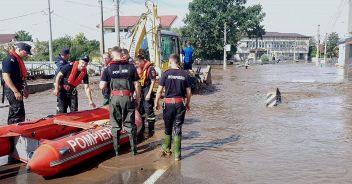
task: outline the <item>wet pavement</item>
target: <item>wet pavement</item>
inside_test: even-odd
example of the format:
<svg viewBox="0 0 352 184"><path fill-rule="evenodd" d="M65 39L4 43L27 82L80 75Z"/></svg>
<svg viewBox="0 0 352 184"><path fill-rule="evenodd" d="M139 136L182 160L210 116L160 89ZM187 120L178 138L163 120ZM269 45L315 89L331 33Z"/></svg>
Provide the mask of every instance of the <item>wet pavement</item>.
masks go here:
<svg viewBox="0 0 352 184"><path fill-rule="evenodd" d="M134 158L129 154L127 146L123 149L125 153L118 158L112 158L110 153L100 156L90 163L79 166L66 172L55 178L45 179L33 173L25 173L23 164L15 164L8 166L0 166L0 183L133 183L142 183L148 180L158 183L249 183L257 184L268 183L317 183L321 184L340 183L351 183L352 179L352 118L352 83L345 81L343 71L335 67L319 67L309 64L280 64L276 65L251 66L248 70L231 65L224 71L220 66L212 69L213 85L200 94L194 95L192 99L192 110L187 115L183 131L182 153L183 157L182 161L176 162L169 158L160 158L160 147L162 136L162 122L158 121L158 129L154 137L143 140L138 146L140 154ZM32 95L26 103L28 118L38 118L55 112L56 99L47 92ZM271 87L277 87L281 90L283 97L283 103L274 109L265 107L266 94ZM0 113L0 122L6 121L7 109L1 108ZM88 108L87 102L81 101L80 110ZM99 91L95 90L95 99L101 103Z"/></svg>

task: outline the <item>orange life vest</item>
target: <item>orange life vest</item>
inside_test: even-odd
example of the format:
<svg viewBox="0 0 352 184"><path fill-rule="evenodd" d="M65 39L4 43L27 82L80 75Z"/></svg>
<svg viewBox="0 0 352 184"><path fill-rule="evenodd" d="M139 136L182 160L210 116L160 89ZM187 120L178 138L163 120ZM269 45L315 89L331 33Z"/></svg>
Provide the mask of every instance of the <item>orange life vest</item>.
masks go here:
<svg viewBox="0 0 352 184"><path fill-rule="evenodd" d="M141 70L139 74L140 78L140 80L139 81L141 86L144 87L146 83L147 79L148 81L149 74L150 68L151 70L152 63L148 61L146 61L146 63L144 65L143 70Z"/></svg>
<svg viewBox="0 0 352 184"><path fill-rule="evenodd" d="M77 60L75 63L74 61L73 67L69 76L68 80L68 84L73 87L77 87L80 84L87 73L87 69L86 68L82 69L82 70L77 78L75 78L77 74L78 70L78 66L79 62Z"/></svg>

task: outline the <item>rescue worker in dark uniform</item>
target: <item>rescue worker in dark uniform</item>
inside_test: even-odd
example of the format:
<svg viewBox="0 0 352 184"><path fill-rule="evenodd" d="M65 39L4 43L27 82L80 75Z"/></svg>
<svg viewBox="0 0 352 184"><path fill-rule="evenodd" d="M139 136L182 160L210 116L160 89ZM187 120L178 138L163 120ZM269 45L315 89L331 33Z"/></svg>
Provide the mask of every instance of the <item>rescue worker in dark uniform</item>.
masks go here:
<svg viewBox="0 0 352 184"><path fill-rule="evenodd" d="M55 75L60 72L60 70L66 65L71 63L68 60L70 56L70 50L67 48L63 48L61 52L57 58L56 57L55 64L57 68L56 69Z"/></svg>
<svg viewBox="0 0 352 184"><path fill-rule="evenodd" d="M89 105L93 108L97 107L96 106L92 99L91 91L89 85L89 80L87 71L87 67L89 62L89 56L84 56L80 58L80 60L75 62L71 65L65 65L56 76L56 82L54 94L57 96L57 114L66 113L69 106L71 112L78 111L78 95L76 87L83 82L84 84L85 92L89 101Z"/></svg>
<svg viewBox="0 0 352 184"><path fill-rule="evenodd" d="M111 91L110 88L105 88L107 89L102 89L103 100L103 104L101 105L105 106L109 104L110 96ZM103 70L105 70L109 65L112 60L111 55L110 53L104 53L103 56L104 61L103 66Z"/></svg>
<svg viewBox="0 0 352 184"><path fill-rule="evenodd" d="M154 106L155 96L155 92L153 91L156 79L157 74L155 68L154 68L152 63L146 60L143 55L138 55L137 59L135 62L135 66L138 68L140 80L139 80L141 87L141 108L143 108L141 111L146 113L141 116L145 117L148 123L148 132L149 136L153 136L154 135L155 123L156 118L155 117Z"/></svg>
<svg viewBox="0 0 352 184"><path fill-rule="evenodd" d="M120 60L121 50L121 48L117 46L115 46L109 51L110 53L110 60L108 61L104 59L105 65L104 69L107 68L110 63L110 62L114 61L116 62ZM111 92L110 85L108 82L106 89L102 89L103 96L104 98L103 102L103 106L108 105L110 101ZM105 56L104 57L105 59Z"/></svg>
<svg viewBox="0 0 352 184"><path fill-rule="evenodd" d="M163 91L165 87L165 95L163 111L163 116L165 127L165 137L164 142L162 146L162 151L163 155L167 155L171 154L171 140L173 139L173 152L175 160L181 160L181 150L182 130L182 126L184 122L185 116L186 111L190 110L191 91L191 87L188 80L188 72L180 69L180 58L177 54L172 54L169 59L170 69L164 72L161 78L160 77L159 85L156 97L155 107L158 111L161 107L159 102L160 100L162 91Z"/></svg>
<svg viewBox="0 0 352 184"><path fill-rule="evenodd" d="M140 86L138 81L139 79L136 69L134 65L128 63L128 52L126 49L122 49L121 54L121 61L112 61L108 67L103 73L100 84L100 89L105 89L110 82L111 96L109 105L110 113L110 123L112 126L113 144L115 151L117 157L119 154L119 148L120 132L122 129L122 125L123 125L129 136L130 143L131 147L131 153L136 156L137 152L137 128L135 122L135 108L139 106L140 94ZM134 92L136 93L135 102L133 97Z"/></svg>
<svg viewBox="0 0 352 184"><path fill-rule="evenodd" d="M28 98L28 92L25 79L26 80L28 73L23 60L27 55L32 55L31 50L31 46L25 43L18 43L16 50L11 50L8 56L3 60L2 65L2 71L3 69L2 77L4 81L4 93L9 103L8 124L12 124L25 121L25 110L24 105L23 98Z"/></svg>

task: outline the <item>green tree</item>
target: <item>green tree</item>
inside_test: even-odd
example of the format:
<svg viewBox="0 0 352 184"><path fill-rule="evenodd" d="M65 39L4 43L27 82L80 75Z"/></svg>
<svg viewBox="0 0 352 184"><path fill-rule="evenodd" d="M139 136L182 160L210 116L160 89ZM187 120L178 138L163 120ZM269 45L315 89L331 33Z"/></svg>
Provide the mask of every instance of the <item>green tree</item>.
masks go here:
<svg viewBox="0 0 352 184"><path fill-rule="evenodd" d="M59 55L60 54L62 49L65 48L71 48L72 46L72 39L71 37L66 35L66 36L58 38L54 40L53 41L53 49L54 57Z"/></svg>
<svg viewBox="0 0 352 184"><path fill-rule="evenodd" d="M330 34L329 33L327 40L327 57L338 57L338 52L339 52L338 48L338 44L340 39L338 33L334 32Z"/></svg>
<svg viewBox="0 0 352 184"><path fill-rule="evenodd" d="M313 37L311 37L309 41L309 51L308 56L311 58L316 57L317 49L317 42L315 38Z"/></svg>
<svg viewBox="0 0 352 184"><path fill-rule="evenodd" d="M91 51L89 49L87 44L88 40L87 39L84 35L83 33L79 33L72 39L71 44L72 44L71 51L71 60L77 60L83 55L89 55Z"/></svg>
<svg viewBox="0 0 352 184"><path fill-rule="evenodd" d="M62 48L69 48L71 51L71 57L68 59L72 61L77 60L83 55L89 55L91 58L96 57L100 55L99 50L99 42L96 40L89 40L85 37L83 33L79 33L73 38L69 36L66 36L58 38L53 40L53 49L54 57L58 55L61 52ZM35 48L33 52L33 56L28 60L37 61L48 61L49 59L49 46L47 41L36 41L35 44Z"/></svg>
<svg viewBox="0 0 352 184"><path fill-rule="evenodd" d="M35 43L35 46L33 50L33 55L32 57L28 57L27 60L36 61L49 61L49 45L48 41L38 41L38 39Z"/></svg>
<svg viewBox="0 0 352 184"><path fill-rule="evenodd" d="M6 57L8 53L6 49L4 47L0 47L0 62L3 61Z"/></svg>
<svg viewBox="0 0 352 184"><path fill-rule="evenodd" d="M249 38L255 38L256 40L256 57L258 57L258 52L257 54L258 46L258 39L262 39L265 34L265 29L263 25L261 25L261 22L263 22L265 15L265 14L266 13L262 12L263 8L259 3L258 5L254 5L247 8L245 12L245 16L246 21L243 26L243 32L245 32Z"/></svg>
<svg viewBox="0 0 352 184"><path fill-rule="evenodd" d="M32 36L30 33L23 30L21 30L15 33L15 39L18 41L33 41Z"/></svg>
<svg viewBox="0 0 352 184"><path fill-rule="evenodd" d="M224 43L223 39L224 37L224 24L226 23L228 28L227 30L228 35L227 44L231 44L232 46L236 46L238 42L244 34L249 33L259 27L264 28L260 24L265 16L260 5L251 6L247 8L245 5L247 0L194 0L189 3L189 13L186 17L185 21L186 27L180 29L181 35L186 39L191 41L196 49L195 53L197 57L201 57L207 59L218 59L222 58ZM233 54L237 50L233 50L229 55Z"/></svg>

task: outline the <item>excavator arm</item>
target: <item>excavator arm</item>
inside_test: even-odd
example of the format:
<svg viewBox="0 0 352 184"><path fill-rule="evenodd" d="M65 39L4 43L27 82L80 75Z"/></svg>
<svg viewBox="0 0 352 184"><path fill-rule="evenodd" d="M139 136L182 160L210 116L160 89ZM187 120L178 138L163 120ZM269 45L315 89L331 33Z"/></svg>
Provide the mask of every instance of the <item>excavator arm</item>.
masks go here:
<svg viewBox="0 0 352 184"><path fill-rule="evenodd" d="M160 43L159 38L158 31L160 24L158 15L157 11L157 7L152 1L148 0L144 3L148 11L142 14L136 25L135 25L131 31L131 35L129 38L129 42L128 46L130 53L131 57L136 57L145 37L147 38L148 45L148 49L150 60L156 67L161 68L160 53Z"/></svg>

